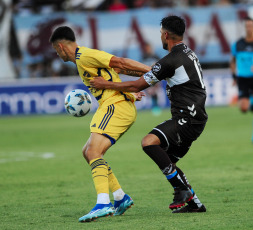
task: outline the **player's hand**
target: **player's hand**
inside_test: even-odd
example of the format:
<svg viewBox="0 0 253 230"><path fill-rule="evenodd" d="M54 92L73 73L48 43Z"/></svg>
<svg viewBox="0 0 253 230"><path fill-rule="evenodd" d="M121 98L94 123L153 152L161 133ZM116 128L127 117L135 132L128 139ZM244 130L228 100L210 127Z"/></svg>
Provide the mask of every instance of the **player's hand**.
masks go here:
<svg viewBox="0 0 253 230"><path fill-rule="evenodd" d="M132 93L136 99L136 101L141 101L142 97L145 96L146 96L144 92L142 90L141 92L133 93Z"/></svg>
<svg viewBox="0 0 253 230"><path fill-rule="evenodd" d="M105 86L107 82L103 77L98 77L100 76L96 77L91 80L90 79L90 84L92 88L99 89L105 89Z"/></svg>

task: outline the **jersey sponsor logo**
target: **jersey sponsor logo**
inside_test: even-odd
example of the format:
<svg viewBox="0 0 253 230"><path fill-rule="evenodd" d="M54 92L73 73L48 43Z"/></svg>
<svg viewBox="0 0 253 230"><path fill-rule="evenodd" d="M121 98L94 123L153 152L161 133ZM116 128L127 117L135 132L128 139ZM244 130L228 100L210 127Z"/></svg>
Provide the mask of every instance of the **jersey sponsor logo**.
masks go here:
<svg viewBox="0 0 253 230"><path fill-rule="evenodd" d="M161 67L160 63L157 63L153 66L152 71L156 73L160 71L161 69Z"/></svg>

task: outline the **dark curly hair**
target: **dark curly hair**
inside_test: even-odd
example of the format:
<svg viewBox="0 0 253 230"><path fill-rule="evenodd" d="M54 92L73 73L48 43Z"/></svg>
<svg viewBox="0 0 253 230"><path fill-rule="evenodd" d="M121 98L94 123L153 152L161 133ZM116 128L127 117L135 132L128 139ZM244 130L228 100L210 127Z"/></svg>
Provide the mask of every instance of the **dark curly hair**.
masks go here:
<svg viewBox="0 0 253 230"><path fill-rule="evenodd" d="M174 15L170 15L172 16L165 17L161 20L161 24L162 28L163 28L169 31L170 32L175 34L179 36L183 36L183 35L185 31L185 20L180 17Z"/></svg>

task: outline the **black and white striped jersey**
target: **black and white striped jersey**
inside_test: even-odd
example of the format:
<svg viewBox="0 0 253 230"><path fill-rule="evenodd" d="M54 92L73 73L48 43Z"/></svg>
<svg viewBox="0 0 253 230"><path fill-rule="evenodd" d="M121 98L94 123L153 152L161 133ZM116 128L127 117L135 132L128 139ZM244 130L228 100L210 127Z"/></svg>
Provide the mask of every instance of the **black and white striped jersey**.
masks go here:
<svg viewBox="0 0 253 230"><path fill-rule="evenodd" d="M168 97L171 103L171 112L173 117L186 118L184 117L190 118L192 124L201 124L206 122L208 117L205 110L206 92L205 86L203 81L202 70L198 59L195 53L183 43L180 43L172 48L171 52L167 55L158 61L152 68L152 70L145 74L144 77L145 81L151 86L162 80L167 80L167 88L166 88Z"/></svg>

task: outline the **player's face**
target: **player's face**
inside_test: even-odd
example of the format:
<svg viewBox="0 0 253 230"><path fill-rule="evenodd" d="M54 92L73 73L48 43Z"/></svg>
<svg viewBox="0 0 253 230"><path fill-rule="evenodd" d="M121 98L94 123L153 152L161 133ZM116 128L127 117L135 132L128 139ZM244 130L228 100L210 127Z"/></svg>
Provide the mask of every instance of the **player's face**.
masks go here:
<svg viewBox="0 0 253 230"><path fill-rule="evenodd" d="M163 49L168 50L168 46L166 36L166 32L167 34L166 30L165 30L161 27L160 31L161 35L161 39L163 47Z"/></svg>
<svg viewBox="0 0 253 230"><path fill-rule="evenodd" d="M245 23L246 34L251 36L252 38L253 34L253 20L246 20Z"/></svg>
<svg viewBox="0 0 253 230"><path fill-rule="evenodd" d="M56 52L59 57L65 62L69 61L68 60L68 57L65 51L64 50L63 46L58 43L56 43L52 44L52 45Z"/></svg>

